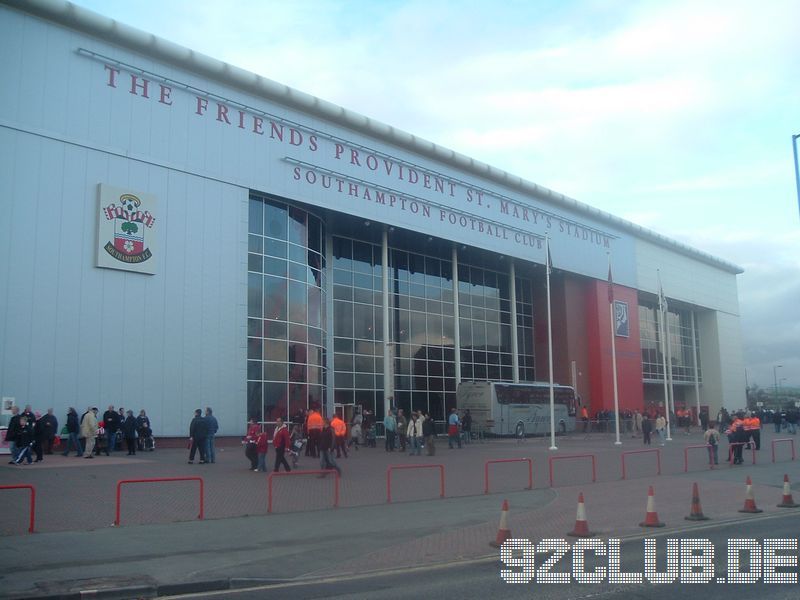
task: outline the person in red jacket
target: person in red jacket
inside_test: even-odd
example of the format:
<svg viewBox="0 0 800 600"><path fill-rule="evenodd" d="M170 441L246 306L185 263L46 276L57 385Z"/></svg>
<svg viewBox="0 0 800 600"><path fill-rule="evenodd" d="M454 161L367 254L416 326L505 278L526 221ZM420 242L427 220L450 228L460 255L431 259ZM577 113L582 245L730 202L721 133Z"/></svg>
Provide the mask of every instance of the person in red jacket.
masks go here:
<svg viewBox="0 0 800 600"><path fill-rule="evenodd" d="M276 454L274 466L274 471L278 472L280 468L281 464L283 464L287 472L292 471L285 457L285 453L289 451L291 442L288 428L280 417L276 419L276 428L273 437L273 446Z"/></svg>
<svg viewBox="0 0 800 600"><path fill-rule="evenodd" d="M258 467L257 439L260 432L260 427L256 421L255 417L251 417L247 426L247 432L243 442L245 449L245 454L250 462L250 470L255 471Z"/></svg>

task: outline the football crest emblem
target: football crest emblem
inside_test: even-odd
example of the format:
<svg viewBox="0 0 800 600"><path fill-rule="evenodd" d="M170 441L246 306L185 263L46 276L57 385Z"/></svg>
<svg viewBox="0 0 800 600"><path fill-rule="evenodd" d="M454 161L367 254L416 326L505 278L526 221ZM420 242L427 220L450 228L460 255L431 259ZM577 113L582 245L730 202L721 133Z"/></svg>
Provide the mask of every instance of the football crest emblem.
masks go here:
<svg viewBox="0 0 800 600"><path fill-rule="evenodd" d="M148 273L154 272L148 262L152 262L153 258L152 246L155 241L155 230L156 218L154 214L155 202L153 198L145 194L133 193L100 185L100 200L98 266L102 266Z"/></svg>

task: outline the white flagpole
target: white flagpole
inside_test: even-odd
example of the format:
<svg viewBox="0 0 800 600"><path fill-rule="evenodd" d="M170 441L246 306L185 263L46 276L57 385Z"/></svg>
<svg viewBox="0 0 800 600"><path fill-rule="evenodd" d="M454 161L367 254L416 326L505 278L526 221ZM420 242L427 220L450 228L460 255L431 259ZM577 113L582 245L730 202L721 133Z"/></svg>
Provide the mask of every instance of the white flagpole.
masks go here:
<svg viewBox="0 0 800 600"><path fill-rule="evenodd" d="M552 451L558 449L555 442L555 432L554 387L553 360L552 337L551 300L550 289L551 258L549 244L549 237L546 237L546 280L547 302L548 341L549 380L550 416L550 423L551 445L549 449Z"/></svg>
<svg viewBox="0 0 800 600"><path fill-rule="evenodd" d="M668 377L667 350L666 345L669 340L665 341L667 328L666 321L667 306L660 277L660 270L657 269L657 274L659 289L658 295L659 311L659 333L662 356L662 362L664 378L664 388L665 414L667 425L667 432L666 439L671 440L671 433L670 404L668 386Z"/></svg>
<svg viewBox="0 0 800 600"><path fill-rule="evenodd" d="M615 321L612 285L611 266L610 252L608 255L609 263L609 300L611 341L612 351L613 384L614 396L615 428L615 445L621 445L620 436L620 426L619 411L618 392L617 369L616 360L615 325Z"/></svg>

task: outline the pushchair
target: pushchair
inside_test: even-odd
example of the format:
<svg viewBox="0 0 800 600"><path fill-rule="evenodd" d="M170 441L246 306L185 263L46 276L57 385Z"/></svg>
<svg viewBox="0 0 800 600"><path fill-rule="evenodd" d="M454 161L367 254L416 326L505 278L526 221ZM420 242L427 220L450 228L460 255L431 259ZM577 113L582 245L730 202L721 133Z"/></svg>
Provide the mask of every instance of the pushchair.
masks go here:
<svg viewBox="0 0 800 600"><path fill-rule="evenodd" d="M155 441L152 432L151 428L148 427L138 430L137 446L139 451L153 451L155 448Z"/></svg>
<svg viewBox="0 0 800 600"><path fill-rule="evenodd" d="M306 444L307 440L303 438L295 438L291 443L290 454L293 468L297 468L296 467L298 463L300 454Z"/></svg>

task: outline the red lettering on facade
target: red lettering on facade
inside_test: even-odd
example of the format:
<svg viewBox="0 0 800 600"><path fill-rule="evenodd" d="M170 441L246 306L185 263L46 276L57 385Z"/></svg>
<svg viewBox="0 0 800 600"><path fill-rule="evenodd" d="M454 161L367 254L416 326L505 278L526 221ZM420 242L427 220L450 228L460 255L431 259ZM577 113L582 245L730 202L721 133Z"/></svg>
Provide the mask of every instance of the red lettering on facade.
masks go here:
<svg viewBox="0 0 800 600"><path fill-rule="evenodd" d="M142 79L142 83L139 83L139 78L135 75L131 74L131 83L130 94L137 95L137 88L142 90L141 96L145 98L149 98L148 93L148 80Z"/></svg>
<svg viewBox="0 0 800 600"><path fill-rule="evenodd" d="M196 105L196 110L195 112L197 115L201 115L207 110L208 102L207 100L201 97L196 97L197 102Z"/></svg>
<svg viewBox="0 0 800 600"><path fill-rule="evenodd" d="M253 120L253 127L252 131L259 135L263 135L263 119L254 115Z"/></svg>
<svg viewBox="0 0 800 600"><path fill-rule="evenodd" d="M225 105L217 103L218 110L217 111L217 116L216 120L222 122L224 121L225 123L230 124L228 117L228 107Z"/></svg>
<svg viewBox="0 0 800 600"><path fill-rule="evenodd" d="M116 77L120 72L120 70L112 67L108 65L104 65L105 70L107 70L109 74L109 78L107 84L108 86L116 88Z"/></svg>
<svg viewBox="0 0 800 600"><path fill-rule="evenodd" d="M166 105L173 105L170 97L171 92L171 88L160 83L160 93L159 102Z"/></svg>

